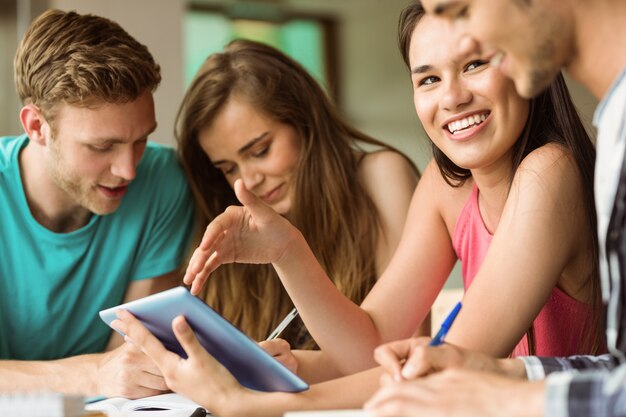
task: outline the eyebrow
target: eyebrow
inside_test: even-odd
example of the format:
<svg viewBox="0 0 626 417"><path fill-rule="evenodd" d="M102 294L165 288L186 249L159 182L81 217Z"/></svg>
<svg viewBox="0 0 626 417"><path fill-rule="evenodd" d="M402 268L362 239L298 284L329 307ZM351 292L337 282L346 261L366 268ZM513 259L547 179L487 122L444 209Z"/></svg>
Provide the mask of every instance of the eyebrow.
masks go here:
<svg viewBox="0 0 626 417"><path fill-rule="evenodd" d="M264 138L270 133L266 131L257 137L253 139L239 149L237 152L240 155L244 153L260 141L264 139ZM213 161L212 164L216 166L228 162L225 160L219 160L217 161Z"/></svg>
<svg viewBox="0 0 626 417"><path fill-rule="evenodd" d="M103 144L110 144L114 145L117 144L126 143L127 141L117 138L96 138L95 141L96 142ZM157 127L157 126L156 122L145 134L138 136L142 139L147 137L155 131Z"/></svg>
<svg viewBox="0 0 626 417"><path fill-rule="evenodd" d="M452 0L453 1L449 1L442 3L440 3L436 5L433 11L434 14L438 16L446 14L448 14L450 10L460 6L460 2Z"/></svg>
<svg viewBox="0 0 626 417"><path fill-rule="evenodd" d="M411 73L414 74L419 74L431 71L434 68L430 65L420 65L422 66L417 66L412 69Z"/></svg>

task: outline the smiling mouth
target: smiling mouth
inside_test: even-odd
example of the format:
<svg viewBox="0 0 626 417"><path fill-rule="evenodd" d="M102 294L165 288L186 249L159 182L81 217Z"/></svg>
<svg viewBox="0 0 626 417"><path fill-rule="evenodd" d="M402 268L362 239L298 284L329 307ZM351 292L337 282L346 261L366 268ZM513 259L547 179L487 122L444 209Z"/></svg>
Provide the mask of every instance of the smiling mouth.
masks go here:
<svg viewBox="0 0 626 417"><path fill-rule="evenodd" d="M278 191L278 190L282 188L282 183L281 185L275 188L271 191L261 196L261 199L267 202L269 202L274 199Z"/></svg>
<svg viewBox="0 0 626 417"><path fill-rule="evenodd" d="M491 112L486 112L472 115L466 117L449 123L446 127L450 133L454 134L457 133L462 132L473 127L482 124L486 120L490 113Z"/></svg>

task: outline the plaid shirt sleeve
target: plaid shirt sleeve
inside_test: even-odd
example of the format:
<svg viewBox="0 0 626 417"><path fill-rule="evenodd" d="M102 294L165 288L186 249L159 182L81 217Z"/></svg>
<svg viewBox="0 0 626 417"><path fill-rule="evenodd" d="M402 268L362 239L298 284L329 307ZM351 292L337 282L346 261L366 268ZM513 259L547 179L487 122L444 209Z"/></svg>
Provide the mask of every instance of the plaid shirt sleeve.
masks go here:
<svg viewBox="0 0 626 417"><path fill-rule="evenodd" d="M581 417L585 416L604 417L626 416L626 363L622 363L614 356L608 354L599 356L575 356L567 358L551 358L527 357L519 358L525 363L528 379L533 380L546 378L546 398L545 415L552 417Z"/></svg>

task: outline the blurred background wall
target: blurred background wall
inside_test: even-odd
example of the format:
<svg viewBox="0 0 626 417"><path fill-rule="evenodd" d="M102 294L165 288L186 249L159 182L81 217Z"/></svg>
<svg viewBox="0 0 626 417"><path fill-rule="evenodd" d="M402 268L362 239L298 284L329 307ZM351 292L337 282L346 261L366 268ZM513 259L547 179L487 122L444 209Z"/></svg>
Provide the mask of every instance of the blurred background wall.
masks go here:
<svg viewBox="0 0 626 417"><path fill-rule="evenodd" d="M175 115L188 81L185 65L190 42L188 26L190 13L206 11L221 12L231 16L253 13L264 15L270 20L280 20L285 16L312 18L331 24L327 30L331 44L325 55L325 65L332 67L329 78L325 80L328 90L336 98L344 117L360 129L403 150L423 169L432 155L413 108L411 83L396 45L396 30L399 13L410 0L114 0L0 0L0 53L4 58L0 63L0 136L23 133L18 118L20 106L13 83L12 61L18 41L31 20L48 7L102 15L118 22L132 35L147 46L161 66L163 80L155 96L159 127L151 139L158 142L175 146L173 133ZM571 89L578 107L589 126L597 102L586 90L575 83L570 83ZM217 42L210 33L197 37L195 44ZM460 287L461 283L457 269L447 286Z"/></svg>

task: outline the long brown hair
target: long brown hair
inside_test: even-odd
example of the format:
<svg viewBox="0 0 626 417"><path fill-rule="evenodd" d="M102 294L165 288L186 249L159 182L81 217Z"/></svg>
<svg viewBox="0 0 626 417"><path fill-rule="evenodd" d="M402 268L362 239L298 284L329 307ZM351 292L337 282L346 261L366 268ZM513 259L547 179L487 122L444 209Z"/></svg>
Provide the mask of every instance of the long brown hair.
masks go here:
<svg viewBox="0 0 626 417"><path fill-rule="evenodd" d="M595 150L573 103L562 74L559 73L553 82L538 96L530 100L528 118L524 128L513 149L512 162L512 174L514 174L525 157L534 150L550 143L557 143L568 150L575 160L581 179L587 223L590 231L591 271L588 282L592 287L590 304L594 313L587 330L588 339L580 342L581 353L596 353L601 349L603 336L600 323L601 297L599 286L598 241L596 230L597 223L593 192ZM419 0L415 0L404 9L399 17L398 36L398 44L406 66L410 69L409 53L411 37L417 24L426 13ZM471 176L471 171L455 165L431 140L434 158L445 181L452 187L461 187ZM529 351L534 352L532 325L529 331Z"/></svg>
<svg viewBox="0 0 626 417"><path fill-rule="evenodd" d="M235 40L226 46L225 51L210 56L199 70L185 96L178 114L176 134L180 158L189 180L204 226L229 205L238 204L233 191L220 171L214 167L199 145L198 132L211 124L230 97L234 95L275 120L295 128L302 145L295 181L295 196L289 216L291 221L303 234L317 258L340 291L356 303L361 302L376 280L375 252L380 235L378 212L357 176L359 159L364 147L397 150L356 130L342 120L335 106L314 79L296 62L272 47L248 40ZM210 279L206 289L206 301L232 322L257 340L263 339L291 308L292 304L271 265L230 264L221 266ZM303 328L292 324L284 337L297 347L311 346L302 342Z"/></svg>

